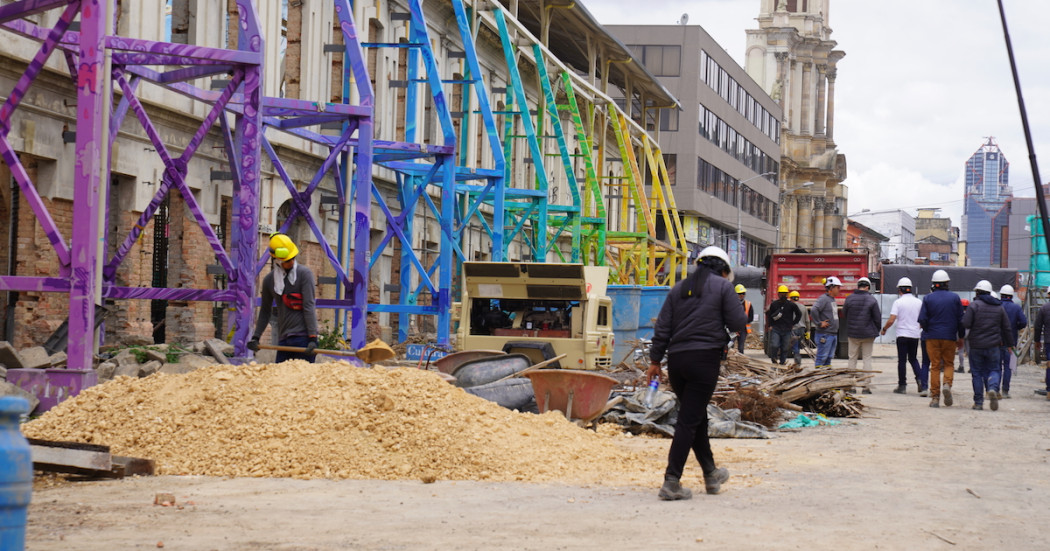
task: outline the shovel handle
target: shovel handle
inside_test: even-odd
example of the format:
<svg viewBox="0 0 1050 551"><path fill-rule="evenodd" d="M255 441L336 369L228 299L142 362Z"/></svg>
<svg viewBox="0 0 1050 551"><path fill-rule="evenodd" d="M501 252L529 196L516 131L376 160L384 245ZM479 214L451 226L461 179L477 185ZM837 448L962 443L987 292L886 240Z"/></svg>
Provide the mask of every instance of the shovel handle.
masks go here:
<svg viewBox="0 0 1050 551"><path fill-rule="evenodd" d="M258 348L263 349L290 352L305 353L307 348L301 347L288 346L280 345L274 345L260 344ZM356 352L352 351L342 350L315 349L312 354L322 354L340 356L352 356L356 357Z"/></svg>

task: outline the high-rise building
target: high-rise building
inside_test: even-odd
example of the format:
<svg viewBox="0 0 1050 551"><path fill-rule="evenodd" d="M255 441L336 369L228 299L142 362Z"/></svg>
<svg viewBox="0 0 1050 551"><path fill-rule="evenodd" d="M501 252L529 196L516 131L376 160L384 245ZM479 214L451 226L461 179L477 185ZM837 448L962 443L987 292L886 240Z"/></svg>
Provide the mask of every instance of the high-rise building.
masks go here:
<svg viewBox="0 0 1050 551"><path fill-rule="evenodd" d="M962 239L967 243L966 250L968 257L967 265L986 267L1007 267L1008 261L1005 246L1008 242L1009 212L1007 201L1012 198L1012 191L1009 185L1008 172L1009 164L993 138L989 137L985 143L966 161L965 178L964 212L962 220Z"/></svg>
<svg viewBox="0 0 1050 551"><path fill-rule="evenodd" d="M605 29L626 45L645 66L680 101L681 109L661 110L658 138L668 169L673 171L671 185L688 241L695 251L709 244L724 247L734 264L760 265L775 245L778 229L778 177L782 150L779 143L783 113L780 107L700 25L606 25Z"/></svg>

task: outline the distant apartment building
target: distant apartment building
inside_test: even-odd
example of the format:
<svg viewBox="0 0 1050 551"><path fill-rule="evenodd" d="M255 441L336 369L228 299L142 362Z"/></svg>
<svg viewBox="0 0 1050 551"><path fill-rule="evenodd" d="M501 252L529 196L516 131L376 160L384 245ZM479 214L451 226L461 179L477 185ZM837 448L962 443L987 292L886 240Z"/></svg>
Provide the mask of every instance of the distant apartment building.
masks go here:
<svg viewBox="0 0 1050 551"><path fill-rule="evenodd" d="M886 236L888 240L880 244L881 254L880 261L888 263L903 264L915 264L916 251L915 244L916 229L915 218L903 210L897 209L893 210L871 211L866 209L858 213L851 215L851 219L872 229Z"/></svg>
<svg viewBox="0 0 1050 551"><path fill-rule="evenodd" d="M741 265L761 265L776 242L778 222L778 178L781 155L780 144L782 109L702 27L693 25L610 25L605 28L631 50L680 102L681 111L663 109L659 125L659 141L669 172L673 170L672 189L688 240L697 248L713 244L725 248L734 264L739 256ZM738 227L743 239L737 244Z"/></svg>
<svg viewBox="0 0 1050 551"><path fill-rule="evenodd" d="M967 161L965 169L965 198L962 226L962 240L966 242L967 265L986 267L1006 267L1008 263L1006 247L1008 243L1009 211L1006 204L1012 196L1008 174L1009 164L992 137L988 139Z"/></svg>
<svg viewBox="0 0 1050 551"><path fill-rule="evenodd" d="M958 228L952 227L950 218L937 216L938 208L920 208L915 221L916 259L917 263L946 266L955 265L958 254Z"/></svg>
<svg viewBox="0 0 1050 551"><path fill-rule="evenodd" d="M1008 217L1008 228L1007 238L1004 243L1006 263L1005 267L1018 269L1022 273L1030 271L1031 265L1032 241L1032 230L1035 226L1029 222L1029 217L1034 216L1038 218L1039 214L1036 197L1012 197L1007 201ZM1050 183L1044 186L1044 193L1050 194Z"/></svg>
<svg viewBox="0 0 1050 551"><path fill-rule="evenodd" d="M889 241L888 237L852 219L847 219L847 227L846 248L856 252L866 252L869 258L868 267L868 273L876 272L882 256L881 247L883 243Z"/></svg>

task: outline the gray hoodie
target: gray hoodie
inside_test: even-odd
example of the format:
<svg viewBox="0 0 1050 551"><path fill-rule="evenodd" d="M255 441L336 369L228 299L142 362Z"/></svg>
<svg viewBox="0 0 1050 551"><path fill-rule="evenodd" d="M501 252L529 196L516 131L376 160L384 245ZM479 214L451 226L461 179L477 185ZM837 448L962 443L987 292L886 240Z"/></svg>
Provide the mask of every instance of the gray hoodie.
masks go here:
<svg viewBox="0 0 1050 551"><path fill-rule="evenodd" d="M810 309L810 316L815 332L826 334L838 334L839 327L838 310L835 299L830 294L826 293L821 295ZM829 326L825 328L820 327L821 322L826 320L829 322Z"/></svg>

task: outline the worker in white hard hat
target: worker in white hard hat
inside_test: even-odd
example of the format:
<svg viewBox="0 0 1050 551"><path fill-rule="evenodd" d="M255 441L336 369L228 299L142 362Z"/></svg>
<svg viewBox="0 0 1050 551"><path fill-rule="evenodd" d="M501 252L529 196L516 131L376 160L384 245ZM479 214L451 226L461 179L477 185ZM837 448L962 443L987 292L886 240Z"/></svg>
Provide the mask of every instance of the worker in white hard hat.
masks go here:
<svg viewBox="0 0 1050 551"><path fill-rule="evenodd" d="M646 374L650 382L661 374L661 364L666 354L668 367L667 374L671 387L678 399L679 409L663 484L658 494L661 500L690 499L693 493L680 482L691 449L701 465L707 494L717 494L729 477L728 470L716 466L708 437L707 407L717 385L722 359L727 350L730 332L745 334L747 319L742 306L729 279L731 273L728 255L719 247L706 247L699 255L697 269L668 293L655 324L650 351L650 366Z"/></svg>
<svg viewBox="0 0 1050 551"><path fill-rule="evenodd" d="M1019 331L1027 327L1028 321L1022 307L1014 302L1014 288L1008 284L1002 286L999 291L1001 303L1007 315L1014 343L1018 343ZM1013 373L1017 366L1017 357L1011 347L1002 347L1000 351L1001 393L1002 399L1010 399L1010 385Z"/></svg>
<svg viewBox="0 0 1050 551"><path fill-rule="evenodd" d="M934 272L932 279L931 293L924 297L919 316L919 323L923 330L926 338L926 348L931 360L929 376L929 387L931 398L930 407L939 408L942 394L945 407L953 405L953 397L951 392L954 374L954 360L957 348L963 345L964 330L962 326L963 307L959 296L950 291L950 278L945 270L939 269Z"/></svg>
<svg viewBox="0 0 1050 551"><path fill-rule="evenodd" d="M814 327L817 349L815 361L815 367L830 367L831 361L835 354L837 346L839 325L838 308L835 298L840 294L841 282L836 276L829 276L824 281L826 292L818 298L810 310L811 321Z"/></svg>
<svg viewBox="0 0 1050 551"><path fill-rule="evenodd" d="M1046 399L1050 402L1050 302L1046 302L1040 308L1036 316L1033 329L1033 336L1035 347L1041 349L1044 342L1047 347L1043 350L1046 360L1046 365L1044 366ZM1047 287L1047 293L1050 294L1050 287Z"/></svg>
<svg viewBox="0 0 1050 551"><path fill-rule="evenodd" d="M922 303L913 293L913 287L911 279L904 276L897 281L898 298L892 306L890 316L880 332L882 336L896 323L896 336L898 384L893 392L905 395L907 386L906 365L910 363L917 385L919 396L927 396L928 390L928 375L920 366L917 356L922 331L918 323L918 318Z"/></svg>
<svg viewBox="0 0 1050 551"><path fill-rule="evenodd" d="M964 313L962 324L968 331L966 338L970 345L969 356L971 366L974 401L973 409L981 411L986 396L991 410L997 410L1000 396L1000 348L1005 346L1012 349L1015 344L1006 312L999 299L995 297L991 282L981 279L974 288L976 296Z"/></svg>
<svg viewBox="0 0 1050 551"><path fill-rule="evenodd" d="M873 371L873 347L875 338L879 335L882 318L881 310L875 297L870 293L871 283L870 278L863 277L858 280L856 290L845 299L843 307L843 317L845 321L849 353L848 358L848 369L855 370L858 358L863 357L865 371ZM862 393L871 394L870 386L866 382L861 385Z"/></svg>
<svg viewBox="0 0 1050 551"><path fill-rule="evenodd" d="M269 240L268 252L274 263L273 269L263 280L260 312L252 338L246 346L253 351L259 351L259 340L267 327L271 316L272 306L276 302L277 320L276 332L279 346L302 348L304 352L277 351L276 362L292 359L303 359L313 363L318 340L318 325L316 313L316 281L312 270L298 262L299 249L289 236L276 232Z"/></svg>

